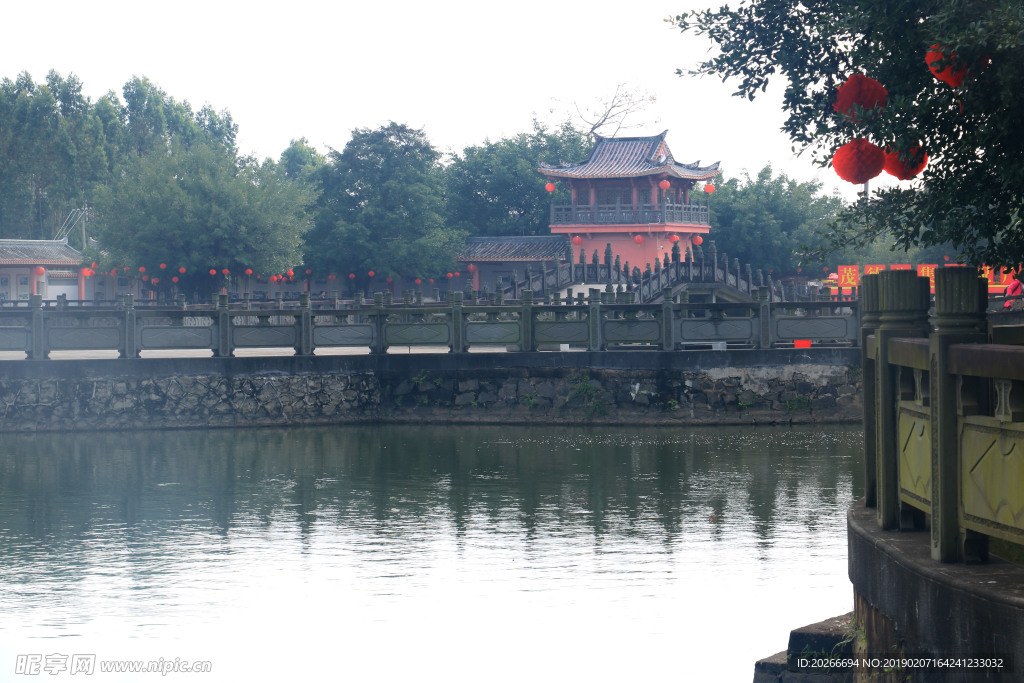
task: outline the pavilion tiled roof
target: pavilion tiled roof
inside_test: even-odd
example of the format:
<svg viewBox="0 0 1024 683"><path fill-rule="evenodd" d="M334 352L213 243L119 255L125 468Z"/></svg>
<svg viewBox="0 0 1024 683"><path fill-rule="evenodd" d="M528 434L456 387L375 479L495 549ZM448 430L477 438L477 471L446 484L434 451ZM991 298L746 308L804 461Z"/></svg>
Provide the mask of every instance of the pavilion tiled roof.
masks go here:
<svg viewBox="0 0 1024 683"><path fill-rule="evenodd" d="M471 237L467 239L464 249L455 259L461 262L474 262L545 261L563 259L570 250L569 241L564 235L552 236Z"/></svg>
<svg viewBox="0 0 1024 683"><path fill-rule="evenodd" d="M587 160L579 163L565 163L558 165L541 164L538 171L549 178L593 179L608 178L637 177L654 175L698 181L710 179L721 172L719 162L706 166L700 166L698 162L684 164L676 162L665 141L667 130L658 135L643 137L623 137L615 138L598 136Z"/></svg>
<svg viewBox="0 0 1024 683"><path fill-rule="evenodd" d="M0 239L0 264L29 265L79 265L82 260L82 253L68 245L67 240L42 240Z"/></svg>

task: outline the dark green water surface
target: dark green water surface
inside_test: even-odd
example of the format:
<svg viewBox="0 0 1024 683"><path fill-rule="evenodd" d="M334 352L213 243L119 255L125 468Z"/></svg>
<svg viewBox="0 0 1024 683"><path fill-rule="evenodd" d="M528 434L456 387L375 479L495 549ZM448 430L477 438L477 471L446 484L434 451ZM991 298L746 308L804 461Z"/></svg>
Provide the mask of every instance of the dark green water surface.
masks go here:
<svg viewBox="0 0 1024 683"><path fill-rule="evenodd" d="M862 492L860 429L846 426L669 429L664 428L351 426L347 427L3 436L0 446L0 680L392 681L750 681L755 660L785 648L789 629L851 610L853 593L846 575L845 510ZM210 673L114 674L73 675L68 670L19 675L33 655L95 655L96 660L210 661Z"/></svg>

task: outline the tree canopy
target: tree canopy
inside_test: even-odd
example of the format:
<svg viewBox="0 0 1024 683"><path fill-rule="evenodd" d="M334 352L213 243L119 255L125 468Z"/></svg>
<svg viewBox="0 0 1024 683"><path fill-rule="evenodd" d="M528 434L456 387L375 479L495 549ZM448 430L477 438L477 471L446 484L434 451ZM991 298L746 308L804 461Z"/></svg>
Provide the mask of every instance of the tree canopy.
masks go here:
<svg viewBox="0 0 1024 683"><path fill-rule="evenodd" d="M845 205L841 199L820 194L821 184L796 182L783 174L775 176L770 166L766 166L753 179L748 175L730 178L718 183L710 205L712 230L710 237L716 240L719 249L726 249L729 256L767 272L796 273L799 266L795 252L817 232L823 229Z"/></svg>
<svg viewBox="0 0 1024 683"><path fill-rule="evenodd" d="M847 209L818 252L870 243L881 234L890 233L899 247L951 243L964 263L1010 266L1024 260L1024 232L1020 223L1024 189L1024 129L1020 125L1019 93L1024 91L1024 5L1013 0L866 0L854 4L829 0L747 0L737 7L682 13L673 20L680 29L709 37L719 50L690 72L713 75L738 83L736 94L752 99L774 79L784 80L787 118L783 128L798 147L811 150L817 162L826 166L836 149L855 138L865 138L906 157L917 146L929 155L928 165L918 179L876 192ZM855 72L877 80L888 90L888 104L842 116L833 109L838 87ZM957 88L935 78L930 67L938 71L950 67L965 77ZM929 64L926 56L931 51L945 55Z"/></svg>
<svg viewBox="0 0 1024 683"><path fill-rule="evenodd" d="M421 131L399 123L391 122L376 129L356 129L343 151L331 150L326 161L314 174L320 196L315 209L315 227L307 242L304 262L320 272L351 272L363 281L371 270L380 275L401 274L413 277L448 269L465 236L462 232L446 227L443 217L442 171L439 153Z"/></svg>
<svg viewBox="0 0 1024 683"><path fill-rule="evenodd" d="M187 148L176 142L165 154L152 153L132 161L121 175L96 191L95 198L99 241L104 245L103 268L145 268L154 275L161 262L171 269L161 283L169 288L172 275L180 278L182 288L206 293L222 283L221 274L212 279L208 271L212 267L240 276L246 267L263 274L282 272L301 261L302 234L309 228L306 210L311 199L301 186L286 179L281 168L268 161L261 165L251 158L236 159L226 148L210 142L197 142ZM176 271L185 268L183 276Z"/></svg>
<svg viewBox="0 0 1024 683"><path fill-rule="evenodd" d="M476 235L487 236L548 234L550 197L537 170L539 164L584 159L592 143L588 136L567 122L552 131L534 120L533 131L465 148L460 155L455 155L446 169L445 199L449 224Z"/></svg>

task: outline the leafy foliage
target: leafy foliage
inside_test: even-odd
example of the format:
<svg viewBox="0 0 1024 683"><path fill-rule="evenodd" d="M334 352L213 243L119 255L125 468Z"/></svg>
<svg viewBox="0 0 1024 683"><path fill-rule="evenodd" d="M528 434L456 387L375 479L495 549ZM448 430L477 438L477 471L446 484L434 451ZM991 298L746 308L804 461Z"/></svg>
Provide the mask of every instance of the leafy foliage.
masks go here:
<svg viewBox="0 0 1024 683"><path fill-rule="evenodd" d="M1024 133L1020 121L1019 93L1024 92L1024 6L1012 0L868 0L854 4L829 0L748 0L735 9L704 10L677 15L674 23L685 32L708 36L720 49L691 73L714 74L738 83L737 95L752 99L774 79L785 81L786 131L797 146L812 149L817 162L825 166L835 149L856 136L904 153L919 144L931 159L919 181L876 192L843 212L836 227L816 253L869 243L890 232L899 248L952 243L963 263L1009 265L1024 260L1024 236L1020 218L1024 179ZM890 91L889 105L875 116L839 117L832 107L838 85L857 71L880 81ZM972 70L962 86L954 89L933 77L924 58L932 45L940 45L953 62Z"/></svg>
<svg viewBox="0 0 1024 683"><path fill-rule="evenodd" d="M378 275L396 274L423 275L450 269L454 264L453 257L464 238L463 232L446 228L442 215L442 172L439 153L430 143L422 131L393 122L376 129L356 129L342 152L331 150L326 163L316 170L315 177L320 195L316 206L315 227L307 242L305 263L320 272L352 272L362 282L371 269Z"/></svg>
<svg viewBox="0 0 1024 683"><path fill-rule="evenodd" d="M108 251L100 257L104 268L144 267L153 274L161 261L173 269L163 284L181 267L187 268L181 287L206 294L222 282L209 276L210 267L239 275L248 267L259 273L281 272L300 261L301 236L308 228L306 209L311 199L301 186L286 179L282 170L269 161L259 166L252 158L237 159L225 148L210 142L184 146L176 143L164 154L151 153L135 160L108 186L98 188L95 198L99 239Z"/></svg>
<svg viewBox="0 0 1024 683"><path fill-rule="evenodd" d="M821 185L816 183L799 183L782 174L774 177L770 166L766 166L755 177L731 178L717 184L711 205L712 236L720 250L725 249L730 257L776 275L795 274L799 265L795 251L816 232L824 229L845 204L839 198L820 195Z"/></svg>
<svg viewBox="0 0 1024 683"><path fill-rule="evenodd" d="M563 160L576 160L584 158L591 144L588 136L567 123L550 132L535 120L532 132L519 134L513 137L466 148L447 166L445 197L449 224L476 236L525 235L548 234L550 197L537 170L539 163L557 163Z"/></svg>

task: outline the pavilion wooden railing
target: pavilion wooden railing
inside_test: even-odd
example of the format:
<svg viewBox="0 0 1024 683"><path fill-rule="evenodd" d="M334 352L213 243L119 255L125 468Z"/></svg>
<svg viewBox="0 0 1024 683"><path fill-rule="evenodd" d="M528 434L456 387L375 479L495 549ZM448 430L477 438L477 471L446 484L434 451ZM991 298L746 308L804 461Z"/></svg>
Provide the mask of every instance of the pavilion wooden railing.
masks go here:
<svg viewBox="0 0 1024 683"><path fill-rule="evenodd" d="M866 503L876 508L878 524L883 528L921 528L930 521L932 557L942 561L974 561L986 558L990 537L1024 546L1024 345L1020 328L991 327L986 318L987 282L971 270L951 268L936 270L934 315L929 322L929 281L909 271L889 271L865 277L862 282L862 350L864 381Z"/></svg>
<svg viewBox="0 0 1024 683"><path fill-rule="evenodd" d="M708 204L682 204L665 201L657 204L643 203L631 204L625 203L585 205L577 204L551 206L551 225L558 225L650 224L683 223L702 225L710 225Z"/></svg>
<svg viewBox="0 0 1024 683"><path fill-rule="evenodd" d="M858 306L856 302L770 302L767 287L760 287L751 303L690 303L686 291L674 297L667 290L659 304L636 303L628 292L607 292L594 288L573 298L549 297L537 302L531 290L523 291L521 300L507 303L498 297L467 299L455 291L446 303L424 303L421 295L407 294L402 302L378 292L372 302L311 302L307 294L295 305L242 303L231 308L226 295L220 295L216 306L186 306L181 299L176 307L136 307L130 295L116 309L45 307L39 296L34 297L29 308L0 310L0 351L24 351L32 359L47 359L51 351L116 350L120 357L135 358L147 350L208 350L218 357L232 356L238 349L291 348L298 355L311 355L318 349L349 347L383 354L396 347L424 347L456 353L484 350L546 351L575 349L597 351L613 349L665 350L794 347L795 342L820 346L856 346L858 342Z"/></svg>

